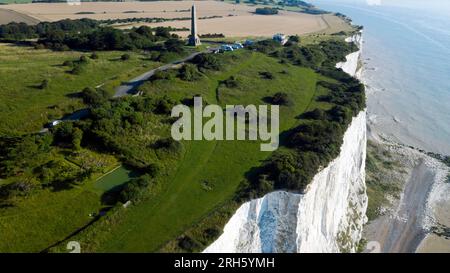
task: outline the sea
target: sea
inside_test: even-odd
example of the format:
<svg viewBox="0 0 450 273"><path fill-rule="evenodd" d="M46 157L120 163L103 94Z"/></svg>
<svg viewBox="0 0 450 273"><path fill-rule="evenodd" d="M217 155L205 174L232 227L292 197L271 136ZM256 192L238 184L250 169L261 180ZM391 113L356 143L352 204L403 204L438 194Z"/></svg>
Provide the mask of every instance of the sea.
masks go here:
<svg viewBox="0 0 450 273"><path fill-rule="evenodd" d="M368 122L371 131L377 135L389 140L428 151L450 156L450 0L430 0L426 1L410 0L320 0L310 2L323 9L335 12L340 12L350 17L354 23L364 27L363 33L362 60L364 64L363 81L367 86Z"/></svg>

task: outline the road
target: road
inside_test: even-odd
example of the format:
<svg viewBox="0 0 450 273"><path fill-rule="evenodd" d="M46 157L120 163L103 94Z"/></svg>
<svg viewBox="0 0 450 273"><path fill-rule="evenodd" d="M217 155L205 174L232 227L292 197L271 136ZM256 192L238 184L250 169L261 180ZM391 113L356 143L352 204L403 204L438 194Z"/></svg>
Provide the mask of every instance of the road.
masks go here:
<svg viewBox="0 0 450 273"><path fill-rule="evenodd" d="M216 48L211 48L204 51L199 52L195 52L186 57L164 65L154 69L148 71L143 74L116 88L116 91L113 97L120 97L134 93L136 88L152 77L156 71L163 71L171 68L175 66L183 63L192 59L196 56L203 53L207 53L216 50Z"/></svg>

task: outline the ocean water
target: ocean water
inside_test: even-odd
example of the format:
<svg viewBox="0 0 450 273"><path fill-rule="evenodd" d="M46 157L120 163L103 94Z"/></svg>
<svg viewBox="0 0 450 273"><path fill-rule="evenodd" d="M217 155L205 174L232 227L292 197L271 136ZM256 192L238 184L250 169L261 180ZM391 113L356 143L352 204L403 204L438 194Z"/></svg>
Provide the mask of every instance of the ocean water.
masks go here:
<svg viewBox="0 0 450 273"><path fill-rule="evenodd" d="M330 11L341 12L352 18L354 23L364 26L364 33L363 56L364 66L363 79L367 86L369 128L374 132L386 138L429 151L450 155L450 1L443 0L439 1L392 0L388 1L375 0L363 1L321 0L319 1L310 1L319 7ZM426 1L433 4L426 5Z"/></svg>

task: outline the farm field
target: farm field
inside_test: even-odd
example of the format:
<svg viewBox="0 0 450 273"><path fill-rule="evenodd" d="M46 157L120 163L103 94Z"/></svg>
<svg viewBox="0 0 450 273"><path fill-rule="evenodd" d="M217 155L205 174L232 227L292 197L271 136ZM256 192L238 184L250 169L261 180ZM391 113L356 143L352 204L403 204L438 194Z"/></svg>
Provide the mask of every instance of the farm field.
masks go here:
<svg viewBox="0 0 450 273"><path fill-rule="evenodd" d="M22 13L10 10L4 9L0 7L0 24L6 24L10 22L23 22L29 24L36 24L40 21L39 20Z"/></svg>
<svg viewBox="0 0 450 273"><path fill-rule="evenodd" d="M253 14L257 6L252 6L215 1L196 1L199 34L216 33L222 33L226 36L233 37L249 37L270 36L279 32L289 35L297 34L302 35L315 32L337 32L343 30L350 30L349 26L341 19L331 14L319 15L313 15L290 11L282 11L278 14L270 16ZM138 18L189 18L192 1L156 1L154 2L88 2L78 6L71 6L64 3L41 3L13 5L7 5L8 9L27 15L41 21L55 21L68 18L73 19L89 18L98 20L113 19ZM169 26L177 28L189 27L189 20L178 20L159 23L141 24L124 24L125 28L142 25L157 26ZM185 38L189 32L177 32Z"/></svg>

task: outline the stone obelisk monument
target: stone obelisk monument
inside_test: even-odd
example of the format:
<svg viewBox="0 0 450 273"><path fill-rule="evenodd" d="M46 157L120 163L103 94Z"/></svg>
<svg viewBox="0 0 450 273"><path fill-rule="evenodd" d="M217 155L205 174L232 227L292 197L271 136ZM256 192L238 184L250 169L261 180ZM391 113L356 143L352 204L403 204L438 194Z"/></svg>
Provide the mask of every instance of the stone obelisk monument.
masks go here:
<svg viewBox="0 0 450 273"><path fill-rule="evenodd" d="M196 10L195 5L194 3L191 9L191 34L189 38L189 45L194 46L200 45L201 43L197 33L197 25Z"/></svg>

